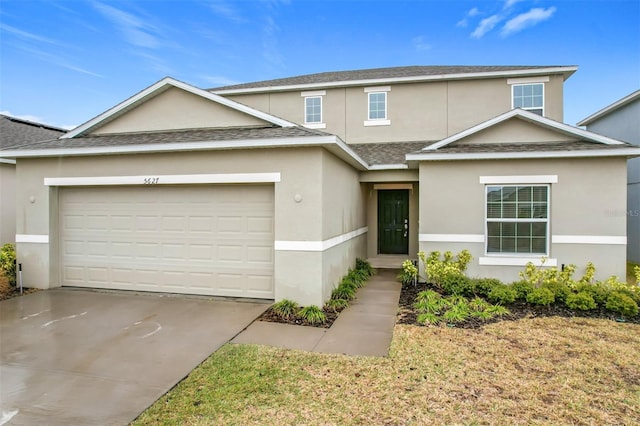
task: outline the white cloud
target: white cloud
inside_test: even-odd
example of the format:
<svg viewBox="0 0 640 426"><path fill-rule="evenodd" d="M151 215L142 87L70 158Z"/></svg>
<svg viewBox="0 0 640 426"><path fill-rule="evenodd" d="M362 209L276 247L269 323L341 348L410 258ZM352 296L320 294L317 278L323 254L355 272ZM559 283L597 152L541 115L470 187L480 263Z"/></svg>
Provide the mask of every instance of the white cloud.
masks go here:
<svg viewBox="0 0 640 426"><path fill-rule="evenodd" d="M503 10L509 9L510 8L516 4L524 0L505 0L504 7L503 5Z"/></svg>
<svg viewBox="0 0 640 426"><path fill-rule="evenodd" d="M123 34L126 40L131 44L139 47L150 48L154 49L159 47L160 43L156 36L151 33L158 32L154 26L135 16L112 6L97 2L93 5L99 12L117 26Z"/></svg>
<svg viewBox="0 0 640 426"><path fill-rule="evenodd" d="M432 45L428 43L427 42L424 36L417 36L412 39L412 42L414 46L417 51L426 51L431 49Z"/></svg>
<svg viewBox="0 0 640 426"><path fill-rule="evenodd" d="M69 61L59 54L55 54L37 49L29 47L21 46L16 47L30 54L34 57L48 63L64 68L80 73L100 78L104 78L104 76L86 69L78 66Z"/></svg>
<svg viewBox="0 0 640 426"><path fill-rule="evenodd" d="M546 9L542 8L533 8L527 12L520 14L506 22L501 31L501 35L505 37L520 31L528 27L534 26L541 22L550 19L556 11L556 7L550 7Z"/></svg>
<svg viewBox="0 0 640 426"><path fill-rule="evenodd" d="M246 19L241 15L237 9L230 4L224 1L217 0L212 2L207 3L210 9L216 14L224 18L237 23L241 23L246 22Z"/></svg>
<svg viewBox="0 0 640 426"><path fill-rule="evenodd" d="M473 7L475 8L470 9L465 16L465 17L456 23L456 26L461 27L467 27L468 25L468 18L473 17L479 14L480 13L478 7Z"/></svg>
<svg viewBox="0 0 640 426"><path fill-rule="evenodd" d="M493 15L489 17L484 19L483 19L473 32L471 33L471 37L476 39L482 38L485 34L493 29L497 24L504 19L499 15Z"/></svg>
<svg viewBox="0 0 640 426"><path fill-rule="evenodd" d="M240 84L241 82L223 76L211 75L204 75L199 77L208 84L214 87L220 87L232 85Z"/></svg>
<svg viewBox="0 0 640 426"><path fill-rule="evenodd" d="M70 47L63 43L50 38L45 37L25 31L19 29L5 24L0 23L0 30L17 36L23 39L45 43L54 45L62 47Z"/></svg>

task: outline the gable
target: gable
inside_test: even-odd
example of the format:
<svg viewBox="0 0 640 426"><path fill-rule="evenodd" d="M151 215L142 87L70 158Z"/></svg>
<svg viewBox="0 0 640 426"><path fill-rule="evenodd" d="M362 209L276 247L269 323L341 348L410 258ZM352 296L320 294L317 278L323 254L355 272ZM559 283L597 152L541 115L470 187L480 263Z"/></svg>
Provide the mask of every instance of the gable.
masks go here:
<svg viewBox="0 0 640 426"><path fill-rule="evenodd" d="M460 139L454 142L453 145L486 144L507 144L564 142L573 142L581 139L574 136L546 127L514 117L513 117Z"/></svg>
<svg viewBox="0 0 640 426"><path fill-rule="evenodd" d="M204 98L176 87L170 87L152 98L110 121L94 130L91 134L102 134L158 131L187 129L262 126L272 124L258 118Z"/></svg>

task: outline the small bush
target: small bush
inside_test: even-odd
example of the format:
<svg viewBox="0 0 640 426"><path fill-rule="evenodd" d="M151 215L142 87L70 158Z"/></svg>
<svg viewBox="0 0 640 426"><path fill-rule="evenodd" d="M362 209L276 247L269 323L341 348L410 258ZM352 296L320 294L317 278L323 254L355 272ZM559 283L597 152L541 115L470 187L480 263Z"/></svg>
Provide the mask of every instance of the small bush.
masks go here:
<svg viewBox="0 0 640 426"><path fill-rule="evenodd" d="M500 280L491 278L478 278L478 279L472 279L474 291L475 294L480 296L487 297L490 292L494 287L504 285Z"/></svg>
<svg viewBox="0 0 640 426"><path fill-rule="evenodd" d="M638 314L639 310L638 306L634 300L627 295L617 291L613 291L609 296L606 303L606 308L611 311L618 313L626 317L632 317Z"/></svg>
<svg viewBox="0 0 640 426"><path fill-rule="evenodd" d="M297 303L291 300L287 299L283 299L272 306L272 310L282 319L289 320L295 317L299 309L299 307Z"/></svg>
<svg viewBox="0 0 640 426"><path fill-rule="evenodd" d="M16 256L15 247L13 244L7 243L0 248L0 269L11 286L16 286L17 279L16 274L16 262L15 264Z"/></svg>
<svg viewBox="0 0 640 426"><path fill-rule="evenodd" d="M332 290L331 299L341 299L350 301L354 299L356 292L355 288L347 285L340 285L336 288Z"/></svg>
<svg viewBox="0 0 640 426"><path fill-rule="evenodd" d="M301 309L298 313L298 316L306 321L311 324L318 324L326 322L326 316L324 312L319 307L314 305L310 305Z"/></svg>
<svg viewBox="0 0 640 426"><path fill-rule="evenodd" d="M558 281L553 281L551 282L546 282L541 286L550 290L554 295L554 300L560 302L566 301L567 296L572 292L567 285L562 282Z"/></svg>
<svg viewBox="0 0 640 426"><path fill-rule="evenodd" d="M340 299L330 299L326 302L326 306L327 310L331 310L335 312L338 312L344 309L349 305L349 301L348 300Z"/></svg>
<svg viewBox="0 0 640 426"><path fill-rule="evenodd" d="M500 317L509 314L510 312L506 307L499 305L492 305L487 308L485 312L489 312L492 316L496 316Z"/></svg>
<svg viewBox="0 0 640 426"><path fill-rule="evenodd" d="M478 297L476 297L469 302L469 308L474 311L479 312L485 311L491 305L483 299Z"/></svg>
<svg viewBox="0 0 640 426"><path fill-rule="evenodd" d="M452 295L472 295L474 286L472 280L467 277L463 275L455 274L450 274L443 277L441 281L441 287L443 291L447 294Z"/></svg>
<svg viewBox="0 0 640 426"><path fill-rule="evenodd" d="M350 279L356 286L357 288L361 288L366 282L369 277L368 276L364 271L359 270L355 269L357 270L350 270L346 278Z"/></svg>
<svg viewBox="0 0 640 426"><path fill-rule="evenodd" d="M535 289L527 295L526 299L528 303L539 305L548 306L552 304L556 300L553 292L547 288L541 287Z"/></svg>
<svg viewBox="0 0 640 426"><path fill-rule="evenodd" d="M356 270L364 272L368 278L374 275L375 271L374 269L368 261L364 259L358 258L356 260Z"/></svg>
<svg viewBox="0 0 640 426"><path fill-rule="evenodd" d="M517 294L515 290L511 287L504 285L496 286L492 288L487 297L492 303L505 304L510 304L514 302L516 298Z"/></svg>
<svg viewBox="0 0 640 426"><path fill-rule="evenodd" d="M436 325L440 322L440 318L437 314L430 313L426 312L428 313L422 313L418 315L417 320L418 323L423 325L427 324Z"/></svg>
<svg viewBox="0 0 640 426"><path fill-rule="evenodd" d="M408 259L403 262L401 272L397 275L397 279L404 285L413 284L418 278L418 269L410 259Z"/></svg>
<svg viewBox="0 0 640 426"><path fill-rule="evenodd" d="M519 300L526 300L527 296L535 289L534 285L529 281L521 280L522 281L517 281L511 284L511 288L516 292L516 298Z"/></svg>
<svg viewBox="0 0 640 426"><path fill-rule="evenodd" d="M585 311L595 309L597 305L594 299L591 294L585 291L569 294L566 299L566 304L570 309L575 310L580 310Z"/></svg>
<svg viewBox="0 0 640 426"><path fill-rule="evenodd" d="M451 305L451 306L442 316L443 319L449 323L458 323L463 322L469 318L471 314L468 304L464 301L459 301Z"/></svg>
<svg viewBox="0 0 640 426"><path fill-rule="evenodd" d="M584 292L590 294L598 306L604 306L611 292L607 287L600 283L591 284L587 282L581 282L576 289L577 292Z"/></svg>
<svg viewBox="0 0 640 426"><path fill-rule="evenodd" d="M426 290L428 291L423 291L417 294L414 306L417 311L421 313L429 313L438 314L443 308L445 303L441 296L436 292L432 290Z"/></svg>
<svg viewBox="0 0 640 426"><path fill-rule="evenodd" d="M339 287L348 287L353 289L356 290L360 287L358 283L349 275L343 277L338 286Z"/></svg>

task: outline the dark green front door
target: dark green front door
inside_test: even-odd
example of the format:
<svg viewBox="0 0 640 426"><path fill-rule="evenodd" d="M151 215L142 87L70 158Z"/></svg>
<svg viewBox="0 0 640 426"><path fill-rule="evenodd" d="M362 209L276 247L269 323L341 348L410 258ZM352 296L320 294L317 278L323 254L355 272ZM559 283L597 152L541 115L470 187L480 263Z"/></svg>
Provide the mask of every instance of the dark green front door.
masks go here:
<svg viewBox="0 0 640 426"><path fill-rule="evenodd" d="M409 194L408 190L380 190L378 193L378 250L380 254L408 254L409 216L408 217L409 205Z"/></svg>

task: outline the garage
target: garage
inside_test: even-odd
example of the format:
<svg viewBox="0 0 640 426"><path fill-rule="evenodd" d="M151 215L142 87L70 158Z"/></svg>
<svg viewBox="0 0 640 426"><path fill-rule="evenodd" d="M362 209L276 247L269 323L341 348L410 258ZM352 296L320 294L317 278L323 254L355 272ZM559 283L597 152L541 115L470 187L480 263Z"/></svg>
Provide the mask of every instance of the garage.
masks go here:
<svg viewBox="0 0 640 426"><path fill-rule="evenodd" d="M274 231L274 185L239 185L148 185L63 187L59 191L59 231L61 284L65 286L269 299L274 299L273 263Z"/></svg>

